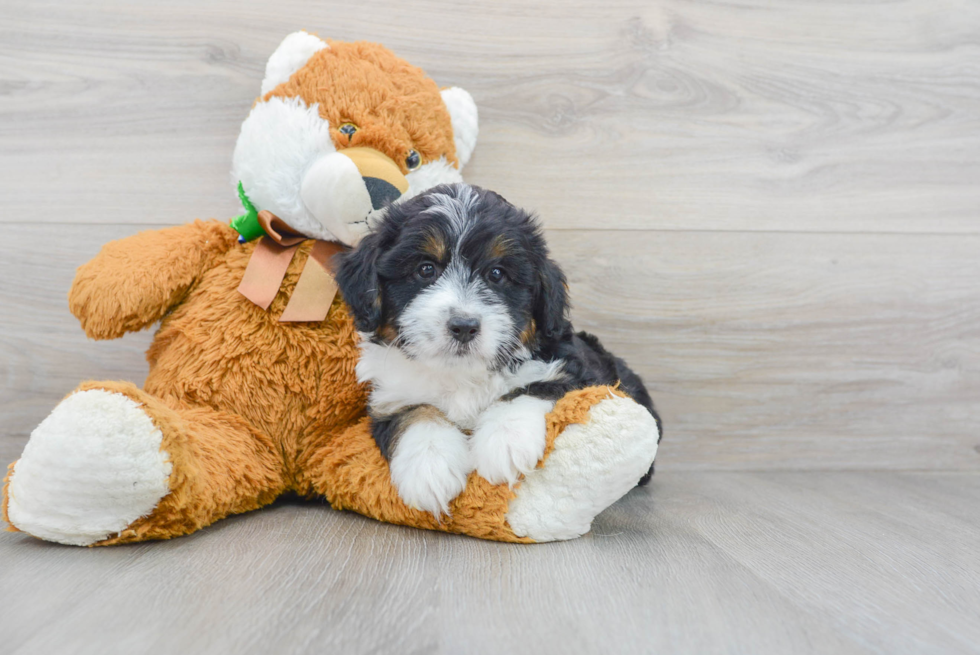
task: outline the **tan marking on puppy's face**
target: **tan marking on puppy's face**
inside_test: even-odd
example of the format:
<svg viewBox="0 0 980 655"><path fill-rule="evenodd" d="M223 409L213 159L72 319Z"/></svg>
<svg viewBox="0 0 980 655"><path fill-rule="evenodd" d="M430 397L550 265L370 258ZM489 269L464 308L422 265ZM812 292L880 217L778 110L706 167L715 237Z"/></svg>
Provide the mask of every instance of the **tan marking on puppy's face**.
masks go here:
<svg viewBox="0 0 980 655"><path fill-rule="evenodd" d="M511 253L511 243L505 236L500 235L496 237L491 245L489 253L491 258L502 259Z"/></svg>
<svg viewBox="0 0 980 655"><path fill-rule="evenodd" d="M427 236L422 248L423 253L427 254L434 262L443 263L446 253L446 244L444 238L439 233L432 233Z"/></svg>
<svg viewBox="0 0 980 655"><path fill-rule="evenodd" d="M521 332L520 337L521 342L525 345L530 345L534 340L536 332L536 322L532 318L525 329Z"/></svg>

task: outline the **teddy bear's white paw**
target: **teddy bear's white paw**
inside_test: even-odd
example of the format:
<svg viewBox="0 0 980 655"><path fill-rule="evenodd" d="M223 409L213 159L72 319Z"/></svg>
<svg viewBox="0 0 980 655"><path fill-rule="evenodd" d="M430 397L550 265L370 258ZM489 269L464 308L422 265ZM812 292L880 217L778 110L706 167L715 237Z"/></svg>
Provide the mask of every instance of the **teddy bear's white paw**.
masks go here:
<svg viewBox="0 0 980 655"><path fill-rule="evenodd" d="M470 469L465 435L449 423L423 421L412 425L400 436L389 464L392 481L402 499L409 507L430 512L438 518L442 513L449 514L449 503L464 490Z"/></svg>
<svg viewBox="0 0 980 655"><path fill-rule="evenodd" d="M75 393L63 400L33 432L20 460L15 464L8 488L8 515L12 524L20 530L42 539L73 545L93 544L123 530L137 519L150 513L169 491L168 482L172 466L161 446L162 434L138 403L123 395L102 390L88 390Z"/></svg>
<svg viewBox="0 0 980 655"><path fill-rule="evenodd" d="M529 396L521 396L513 400L494 404L481 415L470 439L470 449L473 465L479 475L494 484L507 483L512 486L524 475L533 470L543 455L546 445L546 414L553 409L555 402Z"/></svg>
<svg viewBox="0 0 980 655"><path fill-rule="evenodd" d="M648 470L656 455L659 434L656 422L650 413L640 405L628 399L614 396L600 402L590 410L590 418L587 423L570 425L555 440L554 449L543 466L528 473L509 506L507 520L516 535L529 537L537 541L572 539L588 532L595 516L631 490Z"/></svg>

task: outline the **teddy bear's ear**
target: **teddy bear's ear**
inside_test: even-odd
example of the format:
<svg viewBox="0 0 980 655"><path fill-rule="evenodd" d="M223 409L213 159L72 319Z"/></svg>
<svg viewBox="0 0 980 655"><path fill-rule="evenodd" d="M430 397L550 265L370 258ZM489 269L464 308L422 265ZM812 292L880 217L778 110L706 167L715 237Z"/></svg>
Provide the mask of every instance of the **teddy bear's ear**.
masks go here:
<svg viewBox="0 0 980 655"><path fill-rule="evenodd" d="M451 87L442 90L441 95L450 114L456 150L456 155L459 161L459 169L463 168L469 160L476 144L478 133L478 114L474 100L468 92L458 87Z"/></svg>
<svg viewBox="0 0 980 655"><path fill-rule="evenodd" d="M287 36L269 58L261 88L261 95L264 95L282 83L288 81L291 75L303 67L313 54L320 50L328 47L326 42L304 31L298 31Z"/></svg>

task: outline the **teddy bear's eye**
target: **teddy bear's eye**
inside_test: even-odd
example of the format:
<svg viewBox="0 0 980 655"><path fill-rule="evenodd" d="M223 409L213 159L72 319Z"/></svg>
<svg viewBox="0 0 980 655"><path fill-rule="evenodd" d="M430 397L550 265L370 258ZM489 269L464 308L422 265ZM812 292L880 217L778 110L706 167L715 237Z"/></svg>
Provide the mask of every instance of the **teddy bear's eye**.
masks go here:
<svg viewBox="0 0 980 655"><path fill-rule="evenodd" d="M405 161L406 167L410 170L416 170L421 164L421 157L416 150L413 149L409 151Z"/></svg>
<svg viewBox="0 0 980 655"><path fill-rule="evenodd" d="M338 131L342 134L346 135L349 141L357 131L358 127L352 123L346 122L339 126Z"/></svg>

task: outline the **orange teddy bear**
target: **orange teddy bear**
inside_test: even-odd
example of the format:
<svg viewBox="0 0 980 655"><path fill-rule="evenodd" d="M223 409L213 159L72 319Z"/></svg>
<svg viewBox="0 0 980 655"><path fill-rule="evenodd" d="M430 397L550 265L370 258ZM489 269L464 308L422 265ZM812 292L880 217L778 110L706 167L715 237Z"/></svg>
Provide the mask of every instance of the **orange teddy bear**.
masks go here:
<svg viewBox="0 0 980 655"><path fill-rule="evenodd" d="M344 301L335 295L329 255L357 241L383 207L442 183L456 182L476 143L477 117L472 98L459 88L441 90L424 73L377 44L328 42L301 31L287 37L269 60L261 95L244 123L234 154L233 175L248 212L231 224L209 221L141 233L109 244L77 272L68 305L91 339L112 339L162 322L147 355L150 368L143 390L128 382L84 382L34 430L20 460L10 465L3 492L3 517L13 528L42 539L76 545L106 545L185 535L228 515L258 509L289 490L384 521L504 541L523 542L573 538L587 532L593 518L632 487L653 463L659 434L653 417L615 389L604 387L572 392L558 402L548 421L548 444L543 461L514 488L492 485L474 473L443 519L402 504L390 481L388 467L371 436L364 388L354 376L358 337Z"/></svg>

